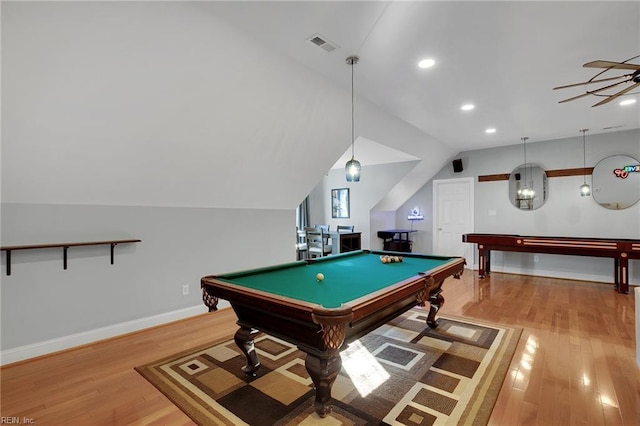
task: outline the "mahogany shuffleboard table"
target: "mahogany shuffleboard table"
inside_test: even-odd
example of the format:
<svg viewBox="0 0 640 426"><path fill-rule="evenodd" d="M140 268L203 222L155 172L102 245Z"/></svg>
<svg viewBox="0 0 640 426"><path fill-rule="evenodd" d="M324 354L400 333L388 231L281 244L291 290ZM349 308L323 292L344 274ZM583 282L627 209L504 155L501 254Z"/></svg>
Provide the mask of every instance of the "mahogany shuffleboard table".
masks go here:
<svg viewBox="0 0 640 426"><path fill-rule="evenodd" d="M615 289L621 293L629 294L629 259L640 259L640 240L595 238L559 237L510 235L506 234L489 234L474 233L462 235L462 242L478 244L479 258L479 277L483 278L490 273L490 255L492 250L585 256L614 258L614 277Z"/></svg>

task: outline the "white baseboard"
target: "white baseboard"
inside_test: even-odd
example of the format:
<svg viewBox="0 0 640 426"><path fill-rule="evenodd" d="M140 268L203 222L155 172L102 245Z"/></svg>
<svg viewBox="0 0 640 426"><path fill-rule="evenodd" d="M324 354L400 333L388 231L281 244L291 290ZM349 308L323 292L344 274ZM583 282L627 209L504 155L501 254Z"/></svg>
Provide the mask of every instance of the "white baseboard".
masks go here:
<svg viewBox="0 0 640 426"><path fill-rule="evenodd" d="M129 333L137 331L201 314L207 312L207 308L203 305L191 307L109 326L36 343L22 346L6 350L0 351L0 365L5 365L20 361L64 350Z"/></svg>
<svg viewBox="0 0 640 426"><path fill-rule="evenodd" d="M596 282L609 283L613 284L614 280L612 275L602 275L584 274L579 272L537 269L505 268L492 268L492 272L502 272L512 274L516 274L564 279L582 281Z"/></svg>
<svg viewBox="0 0 640 426"><path fill-rule="evenodd" d="M546 277L563 279L584 281L610 283L613 284L614 280L613 275L603 275L583 274L578 272L568 271L549 270L539 269L526 269L500 266L496 265L491 265L491 272L542 277ZM479 270L478 264L474 264L472 269L475 271Z"/></svg>

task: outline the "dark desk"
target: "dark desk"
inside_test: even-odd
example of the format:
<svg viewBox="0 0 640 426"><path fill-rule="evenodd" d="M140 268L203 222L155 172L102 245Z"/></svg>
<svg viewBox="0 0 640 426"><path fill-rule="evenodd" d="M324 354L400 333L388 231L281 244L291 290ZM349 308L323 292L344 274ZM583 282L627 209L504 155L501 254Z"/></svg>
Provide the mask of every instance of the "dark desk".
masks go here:
<svg viewBox="0 0 640 426"><path fill-rule="evenodd" d="M614 277L615 287L619 292L629 294L629 278L628 259L640 259L640 240L592 238L557 237L541 237L497 234L466 234L461 237L463 242L478 244L479 260L479 274L481 278L490 273L490 250L539 253L614 258Z"/></svg>
<svg viewBox="0 0 640 426"><path fill-rule="evenodd" d="M331 239L332 249L332 254L344 253L352 251L361 250L361 232L345 231L330 231L328 234Z"/></svg>
<svg viewBox="0 0 640 426"><path fill-rule="evenodd" d="M341 368L340 350L347 344L361 337L415 306L431 304L426 324L433 328L437 326L435 315L445 301L440 293L443 281L450 276L459 277L464 271L465 258L407 254L401 263L382 263L379 257L386 252L358 251L230 274L202 277L203 302L214 311L220 298L229 301L237 316L239 328L234 340L246 358L247 364L242 371L251 375L261 366L252 341L260 330L291 343L307 354L305 366L316 388L315 409L322 418L329 412L331 403L331 388ZM324 281L315 280L318 273L324 273Z"/></svg>
<svg viewBox="0 0 640 426"><path fill-rule="evenodd" d="M394 229L389 230L378 231L377 236L383 240L383 249L389 251L408 252L412 252L412 242L409 238L409 234L416 232L418 230Z"/></svg>

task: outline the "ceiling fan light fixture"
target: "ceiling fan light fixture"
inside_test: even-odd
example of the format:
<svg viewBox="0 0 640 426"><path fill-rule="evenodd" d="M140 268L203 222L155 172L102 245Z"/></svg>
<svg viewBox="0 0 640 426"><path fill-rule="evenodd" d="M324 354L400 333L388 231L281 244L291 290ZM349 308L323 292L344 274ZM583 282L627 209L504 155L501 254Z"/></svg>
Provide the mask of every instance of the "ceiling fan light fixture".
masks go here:
<svg viewBox="0 0 640 426"><path fill-rule="evenodd" d="M435 60L434 60L430 58L426 58L428 59L423 59L418 62L418 67L424 69L432 67L435 65Z"/></svg>

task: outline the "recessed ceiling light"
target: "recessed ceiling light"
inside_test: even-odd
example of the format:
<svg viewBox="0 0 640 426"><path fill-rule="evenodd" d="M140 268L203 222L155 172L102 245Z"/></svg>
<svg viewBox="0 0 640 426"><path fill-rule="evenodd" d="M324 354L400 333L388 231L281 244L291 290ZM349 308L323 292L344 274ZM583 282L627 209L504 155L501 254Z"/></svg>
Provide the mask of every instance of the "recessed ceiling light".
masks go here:
<svg viewBox="0 0 640 426"><path fill-rule="evenodd" d="M461 106L461 110L465 111L469 111L474 109L476 107L472 104L465 104Z"/></svg>
<svg viewBox="0 0 640 426"><path fill-rule="evenodd" d="M484 131L486 132L484 133L491 134L496 132L496 128L488 128Z"/></svg>
<svg viewBox="0 0 640 426"><path fill-rule="evenodd" d="M420 61L419 60L418 66L421 68L428 68L432 67L435 63L436 62L432 59L424 59Z"/></svg>
<svg viewBox="0 0 640 426"><path fill-rule="evenodd" d="M619 102L619 105L623 106L630 105L636 103L636 99L632 99L634 98L630 99L627 99Z"/></svg>

